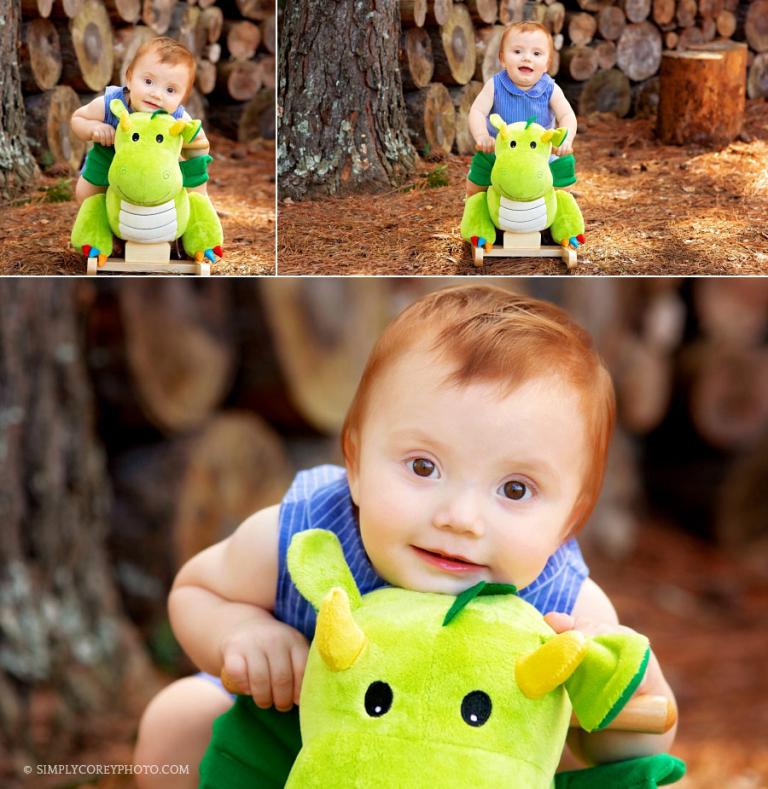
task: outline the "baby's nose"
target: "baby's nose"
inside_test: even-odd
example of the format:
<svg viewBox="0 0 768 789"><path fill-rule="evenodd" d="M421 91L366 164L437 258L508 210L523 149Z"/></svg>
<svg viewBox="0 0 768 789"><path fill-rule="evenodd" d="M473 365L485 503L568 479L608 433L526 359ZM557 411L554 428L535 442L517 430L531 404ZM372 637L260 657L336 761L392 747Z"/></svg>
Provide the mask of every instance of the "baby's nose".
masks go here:
<svg viewBox="0 0 768 789"><path fill-rule="evenodd" d="M434 524L437 528L449 530L474 536L482 536L484 529L479 503L473 491L467 489L452 496L437 510L433 519Z"/></svg>

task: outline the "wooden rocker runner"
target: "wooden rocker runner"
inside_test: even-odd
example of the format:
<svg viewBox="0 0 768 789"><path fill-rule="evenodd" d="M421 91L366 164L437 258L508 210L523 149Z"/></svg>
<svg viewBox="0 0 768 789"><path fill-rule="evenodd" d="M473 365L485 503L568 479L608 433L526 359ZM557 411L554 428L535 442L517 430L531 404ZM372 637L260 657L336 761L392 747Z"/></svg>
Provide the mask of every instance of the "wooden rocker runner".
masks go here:
<svg viewBox="0 0 768 789"><path fill-rule="evenodd" d="M484 265L486 257L520 258L543 257L561 257L569 272L577 266L577 251L568 244L558 245L541 245L541 232L515 233L505 231L503 235L503 243L499 245L494 245L489 242L482 244L476 242L471 244L473 262L476 267L480 267Z"/></svg>
<svg viewBox="0 0 768 789"><path fill-rule="evenodd" d="M572 194L555 188L554 170L574 167L572 157L566 157L550 164L552 145L562 145L567 134L567 129L546 129L531 120L506 125L496 113L489 120L498 131L495 156L490 172L490 184L487 190L476 193L467 198L461 224L461 235L471 246L474 266L482 266L485 257L561 257L570 272L577 263L576 251L584 242L584 219ZM541 246L541 231L548 228L557 246ZM572 171L567 178L558 176L558 186L576 182ZM498 230L504 231L502 246L494 245Z"/></svg>
<svg viewBox="0 0 768 789"><path fill-rule="evenodd" d="M209 277L211 264L200 252L199 259L194 261L170 260L171 248L169 242L143 243L125 241L125 259L108 257L102 254L87 257L87 275L92 276L102 272L172 274L189 274Z"/></svg>

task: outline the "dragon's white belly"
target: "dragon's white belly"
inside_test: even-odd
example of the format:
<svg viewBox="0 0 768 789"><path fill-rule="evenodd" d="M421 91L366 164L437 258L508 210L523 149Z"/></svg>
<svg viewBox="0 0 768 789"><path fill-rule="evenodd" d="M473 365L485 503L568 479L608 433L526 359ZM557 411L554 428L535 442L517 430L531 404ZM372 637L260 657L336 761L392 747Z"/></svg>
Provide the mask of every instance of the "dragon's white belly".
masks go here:
<svg viewBox="0 0 768 789"><path fill-rule="evenodd" d="M520 233L544 230L547 226L547 210L544 197L531 201L513 201L501 196L500 201L498 226L503 230Z"/></svg>
<svg viewBox="0 0 768 789"><path fill-rule="evenodd" d="M174 199L157 206L138 206L121 199L119 217L119 223L120 237L125 240L147 243L165 241L174 241L177 237L177 214Z"/></svg>

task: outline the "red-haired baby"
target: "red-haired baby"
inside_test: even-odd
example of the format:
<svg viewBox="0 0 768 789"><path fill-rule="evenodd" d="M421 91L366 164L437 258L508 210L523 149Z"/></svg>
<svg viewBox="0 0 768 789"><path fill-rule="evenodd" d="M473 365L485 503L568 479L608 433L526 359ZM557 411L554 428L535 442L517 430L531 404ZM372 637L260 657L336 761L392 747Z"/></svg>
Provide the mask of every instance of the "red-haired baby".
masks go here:
<svg viewBox="0 0 768 789"><path fill-rule="evenodd" d="M287 710L298 702L308 647L314 631L314 610L298 593L286 570L286 551L292 535L309 528L329 529L338 535L361 593L386 585L455 595L483 580L514 584L522 597L537 608L557 631L577 627L591 633L621 629L609 597L590 579L575 537L589 516L599 494L614 417L613 385L587 333L554 305L483 285L443 289L414 302L388 326L372 351L343 428L342 440L345 468L325 466L299 473L281 503L250 516L231 537L193 557L178 573L168 603L175 636L204 674L179 680L159 694L144 713L135 759L141 764L198 763L209 739L212 721L233 703L216 679L223 670L259 706ZM611 731L573 736L571 747L586 762L608 761L667 751L674 737L674 728L662 736ZM654 656L638 692L674 697ZM179 777L177 783L141 775L143 786L194 786L195 776Z"/></svg>
<svg viewBox="0 0 768 789"><path fill-rule="evenodd" d="M562 144L552 149L554 155L560 157L572 153L572 146L577 130L576 115L561 89L547 72L554 52L554 43L551 35L544 25L536 22L522 22L508 25L500 40L499 59L503 69L486 82L470 108L468 119L469 129L476 143L477 151L473 157L466 185L467 196L486 190L490 183L490 175L495 159L495 139L497 131L489 122L490 115L498 114L505 123L526 122L531 118L545 129L560 127L567 129L568 133Z"/></svg>
<svg viewBox="0 0 768 789"><path fill-rule="evenodd" d="M190 119L182 103L188 100L195 82L196 65L193 55L180 43L170 38L158 37L145 42L137 51L126 69L126 86L109 86L104 93L74 112L71 121L72 130L82 140L100 144L90 150L75 189L76 199L79 205L88 197L106 191L108 170L114 153L114 136L119 120L110 109L110 101L120 99L131 112L138 111L151 113L165 111L177 119ZM191 190L206 193L207 169L209 143L201 128L195 138L182 148L184 185Z"/></svg>

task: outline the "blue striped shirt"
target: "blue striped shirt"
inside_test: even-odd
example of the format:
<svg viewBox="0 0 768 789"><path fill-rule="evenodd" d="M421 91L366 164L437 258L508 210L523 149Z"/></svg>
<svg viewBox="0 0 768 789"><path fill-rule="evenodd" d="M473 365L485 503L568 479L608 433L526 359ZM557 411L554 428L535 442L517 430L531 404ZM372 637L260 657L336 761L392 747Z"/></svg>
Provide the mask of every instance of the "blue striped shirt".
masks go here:
<svg viewBox="0 0 768 789"><path fill-rule="evenodd" d="M388 584L376 573L364 549L359 531L356 510L351 498L345 470L337 466L323 465L298 474L281 503L279 519L278 576L274 614L276 618L294 627L311 639L314 633L316 615L312 606L300 595L287 570L286 553L293 535L306 529L319 528L330 530L339 537L346 559L361 595ZM571 613L579 591L588 571L576 541L572 539L562 545L550 558L539 576L530 584L519 591L519 596L535 607L543 614L552 611Z"/></svg>
<svg viewBox="0 0 768 789"><path fill-rule="evenodd" d="M550 106L551 97L556 83L548 74L544 74L535 85L526 91L515 84L504 69L493 76L494 92L493 106L489 115L496 113L508 124L521 121L525 123L532 115L537 123L546 129L553 128L555 120L554 113ZM495 138L497 131L487 120L488 133Z"/></svg>

